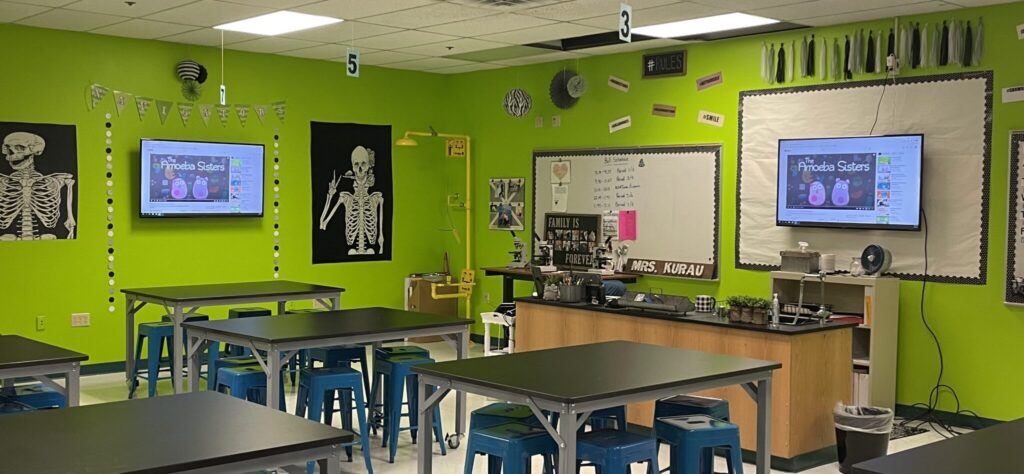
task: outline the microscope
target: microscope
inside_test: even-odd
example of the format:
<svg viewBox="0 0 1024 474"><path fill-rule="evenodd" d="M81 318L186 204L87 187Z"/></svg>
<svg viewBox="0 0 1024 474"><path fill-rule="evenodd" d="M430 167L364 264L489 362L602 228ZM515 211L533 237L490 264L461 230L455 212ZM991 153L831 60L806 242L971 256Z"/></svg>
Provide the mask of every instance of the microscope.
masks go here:
<svg viewBox="0 0 1024 474"><path fill-rule="evenodd" d="M516 235L514 231L510 231L513 238L514 251L507 252L513 256L513 261L508 263L507 268L516 269L525 268L529 265L525 260L524 256L525 250L525 244Z"/></svg>
<svg viewBox="0 0 1024 474"><path fill-rule="evenodd" d="M536 243L536 251L534 256L532 265L543 273L557 272L557 267L552 264L553 260L553 252L552 247L548 242L543 240L534 232L533 236Z"/></svg>
<svg viewBox="0 0 1024 474"><path fill-rule="evenodd" d="M592 252L593 268L587 270L588 272L603 275L613 275L614 271L608 267L613 258L606 255L612 252L612 238L610 237L606 239L604 246L596 246Z"/></svg>

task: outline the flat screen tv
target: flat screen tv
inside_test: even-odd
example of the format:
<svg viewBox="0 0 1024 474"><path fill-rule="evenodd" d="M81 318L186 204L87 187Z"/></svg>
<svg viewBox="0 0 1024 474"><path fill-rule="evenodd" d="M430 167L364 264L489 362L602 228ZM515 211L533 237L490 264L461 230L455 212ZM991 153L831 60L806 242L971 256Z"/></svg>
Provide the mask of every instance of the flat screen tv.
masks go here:
<svg viewBox="0 0 1024 474"><path fill-rule="evenodd" d="M776 211L776 225L781 226L850 228L896 230L919 230L922 190L922 162L924 137L920 134L882 136L797 139L780 139L778 143L778 173Z"/></svg>
<svg viewBox="0 0 1024 474"><path fill-rule="evenodd" d="M144 139L141 143L140 217L258 217L263 215L264 189L264 146L260 144L243 144Z"/></svg>

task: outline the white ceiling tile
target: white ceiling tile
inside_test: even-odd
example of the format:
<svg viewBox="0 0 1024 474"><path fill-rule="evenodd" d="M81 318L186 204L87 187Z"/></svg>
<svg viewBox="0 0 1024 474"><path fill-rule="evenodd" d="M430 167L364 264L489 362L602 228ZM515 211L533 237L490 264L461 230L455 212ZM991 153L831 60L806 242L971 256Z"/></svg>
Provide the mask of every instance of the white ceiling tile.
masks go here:
<svg viewBox="0 0 1024 474"><path fill-rule="evenodd" d="M594 17L609 14L617 13L622 2L618 0L575 0L519 11L520 14L555 20L568 21ZM675 3L679 0L631 0L627 2L635 10Z"/></svg>
<svg viewBox="0 0 1024 474"><path fill-rule="evenodd" d="M960 7L940 1L929 1L910 5L906 5L835 15L828 15L819 17L795 19L797 23L813 26L824 26L888 18L899 16L914 15L956 9Z"/></svg>
<svg viewBox="0 0 1024 474"><path fill-rule="evenodd" d="M50 7L60 7L71 3L76 0L17 0L11 3L19 3Z"/></svg>
<svg viewBox="0 0 1024 474"><path fill-rule="evenodd" d="M457 37L413 30L406 30L399 32L362 39L358 39L352 42L355 46L377 49L399 49L414 46L455 40Z"/></svg>
<svg viewBox="0 0 1024 474"><path fill-rule="evenodd" d="M400 49L401 52L431 56L447 56L478 51L505 47L508 44L485 41L469 38L461 38L455 40L426 45L422 45Z"/></svg>
<svg viewBox="0 0 1024 474"><path fill-rule="evenodd" d="M809 0L690 0L691 2L719 8L725 10L741 12L757 9L801 3Z"/></svg>
<svg viewBox="0 0 1024 474"><path fill-rule="evenodd" d="M167 23L141 19L134 19L123 22L90 31L93 33L107 35L146 39L154 39L194 30L197 28L192 26Z"/></svg>
<svg viewBox="0 0 1024 474"><path fill-rule="evenodd" d="M361 54L360 61L362 64L375 65L384 65L399 62L425 58L427 57L417 55L392 51L381 51L365 54Z"/></svg>
<svg viewBox="0 0 1024 474"><path fill-rule="evenodd" d="M364 22L411 29L420 28L493 15L495 11L487 9L470 7L448 3L437 3L406 10L375 16L363 18Z"/></svg>
<svg viewBox="0 0 1024 474"><path fill-rule="evenodd" d="M87 31L127 20L128 18L116 16L57 9L53 9L43 13L17 21L18 24L46 28L76 31Z"/></svg>
<svg viewBox="0 0 1024 474"><path fill-rule="evenodd" d="M224 33L224 43L228 45L261 37L260 36L246 33L232 32L217 30L209 28L200 29L180 34L159 38L163 41L217 47L221 45L221 34Z"/></svg>
<svg viewBox="0 0 1024 474"><path fill-rule="evenodd" d="M454 59L433 57L389 64L385 67L391 68L424 71L428 71L436 69L474 64L473 62Z"/></svg>
<svg viewBox="0 0 1024 474"><path fill-rule="evenodd" d="M509 66L515 66L533 64L552 62L556 61L580 59L587 56L581 53L556 51L551 53L503 60L494 61L493 63Z"/></svg>
<svg viewBox="0 0 1024 474"><path fill-rule="evenodd" d="M498 69L507 67L503 65L491 63L473 63L471 64L446 67L432 70L430 72L446 74L454 74L471 72L483 70Z"/></svg>
<svg viewBox="0 0 1024 474"><path fill-rule="evenodd" d="M41 6L4 2L0 2L0 23L11 22L37 14L41 13L47 10L47 8Z"/></svg>
<svg viewBox="0 0 1024 474"><path fill-rule="evenodd" d="M295 8L294 11L313 14L338 17L348 20L405 10L421 6L437 3L440 0L327 0Z"/></svg>
<svg viewBox="0 0 1024 474"><path fill-rule="evenodd" d="M684 42L668 39L659 39L643 41L638 41L630 43L621 43L585 49L579 51L587 54L596 55L616 54L628 52L643 51L673 46L679 46L685 44Z"/></svg>
<svg viewBox="0 0 1024 474"><path fill-rule="evenodd" d="M332 44L322 44L322 45L306 48L293 50L281 53L283 55L313 59L328 59L343 58L347 56L347 51L348 47L344 45ZM366 54L375 50L360 50L360 54Z"/></svg>
<svg viewBox="0 0 1024 474"><path fill-rule="evenodd" d="M352 40L396 32L401 31L400 29L391 27L370 24L354 21L345 21L341 23L337 23L316 28L283 34L281 36L312 41L316 41L328 43L346 43Z"/></svg>
<svg viewBox="0 0 1024 474"><path fill-rule="evenodd" d="M140 17L186 4L191 3L196 0L134 0L133 5L130 5L123 0L80 0L63 7L68 9L130 17Z"/></svg>
<svg viewBox="0 0 1024 474"><path fill-rule="evenodd" d="M839 15L839 14L870 10L914 3L918 3L922 0L858 0L854 1L846 0L815 0L802 3L752 10L751 13L762 16L785 21L823 16Z"/></svg>
<svg viewBox="0 0 1024 474"><path fill-rule="evenodd" d="M633 10L634 27L639 27L698 18L728 13L729 11L689 2L683 2L647 9ZM600 28L610 31L616 30L618 26L618 13L574 21L573 23Z"/></svg>
<svg viewBox="0 0 1024 474"><path fill-rule="evenodd" d="M236 43L228 46L228 49L264 53L275 53L316 46L320 43L281 37L262 37L253 40Z"/></svg>
<svg viewBox="0 0 1024 474"><path fill-rule="evenodd" d="M145 18L154 20L209 27L256 16L272 12L272 9L242 5L213 0L202 0L197 2L181 6L150 15Z"/></svg>
<svg viewBox="0 0 1024 474"><path fill-rule="evenodd" d="M556 22L552 20L517 14L498 14L474 19L455 22L423 28L422 30L436 33L468 37L509 31L546 25Z"/></svg>
<svg viewBox="0 0 1024 474"><path fill-rule="evenodd" d="M286 9L291 9L295 7L317 3L318 0L223 0L232 3L269 8L277 10Z"/></svg>
<svg viewBox="0 0 1024 474"><path fill-rule="evenodd" d="M605 32L608 29L603 29L569 23L556 23L554 24L500 33L479 36L478 39L515 44L526 44L594 34Z"/></svg>

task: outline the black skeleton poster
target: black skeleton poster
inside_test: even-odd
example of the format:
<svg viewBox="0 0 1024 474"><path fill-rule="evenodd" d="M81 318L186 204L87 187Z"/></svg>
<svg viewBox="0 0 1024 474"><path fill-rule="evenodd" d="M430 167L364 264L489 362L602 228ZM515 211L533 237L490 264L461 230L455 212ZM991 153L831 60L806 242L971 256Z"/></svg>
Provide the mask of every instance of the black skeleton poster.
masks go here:
<svg viewBox="0 0 1024 474"><path fill-rule="evenodd" d="M312 259L314 264L348 262L391 260L393 197L391 154L391 126L385 126L344 123L311 122Z"/></svg>
<svg viewBox="0 0 1024 474"><path fill-rule="evenodd" d="M78 178L76 128L72 125L64 125L0 122L0 134L4 159L0 166L0 241L74 239L77 234L77 192L76 183Z"/></svg>

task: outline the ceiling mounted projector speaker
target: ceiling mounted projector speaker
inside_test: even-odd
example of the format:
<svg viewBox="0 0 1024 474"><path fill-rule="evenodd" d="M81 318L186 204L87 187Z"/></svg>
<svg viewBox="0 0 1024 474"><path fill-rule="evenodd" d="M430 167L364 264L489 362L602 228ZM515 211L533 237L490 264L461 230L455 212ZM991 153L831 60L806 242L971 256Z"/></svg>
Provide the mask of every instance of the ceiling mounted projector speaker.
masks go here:
<svg viewBox="0 0 1024 474"><path fill-rule="evenodd" d="M890 251L876 244L873 244L866 247L862 253L861 260L861 265L866 276L877 276L887 271L891 265L891 255Z"/></svg>

